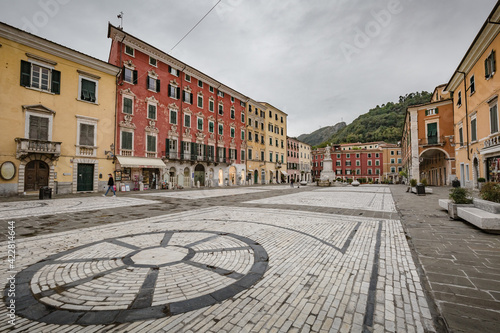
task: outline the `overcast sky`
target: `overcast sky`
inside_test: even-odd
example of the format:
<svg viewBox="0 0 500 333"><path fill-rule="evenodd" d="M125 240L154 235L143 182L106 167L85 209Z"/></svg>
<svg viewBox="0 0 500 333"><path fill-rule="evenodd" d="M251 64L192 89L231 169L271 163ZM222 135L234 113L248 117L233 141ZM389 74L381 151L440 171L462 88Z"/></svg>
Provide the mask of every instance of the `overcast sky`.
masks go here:
<svg viewBox="0 0 500 333"><path fill-rule="evenodd" d="M116 14L123 10L123 25L125 31L151 44L254 100L268 102L288 114L288 136L297 136L341 121L350 122L373 107L392 101L397 101L400 95L421 90L431 91L439 84L447 82L497 1L490 0L222 0L208 16L171 52L175 45L219 0L166 0L160 1L104 0L2 0L1 21L103 60L107 62L110 44L107 34L108 21L117 26L121 23Z"/></svg>

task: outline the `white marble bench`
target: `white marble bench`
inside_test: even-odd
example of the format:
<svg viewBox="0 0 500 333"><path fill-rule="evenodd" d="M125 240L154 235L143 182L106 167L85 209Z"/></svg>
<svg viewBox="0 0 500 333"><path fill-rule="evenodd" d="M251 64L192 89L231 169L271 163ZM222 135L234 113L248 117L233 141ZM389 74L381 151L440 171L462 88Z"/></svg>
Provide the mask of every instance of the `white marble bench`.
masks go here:
<svg viewBox="0 0 500 333"><path fill-rule="evenodd" d="M491 232L500 233L500 214L495 214L476 207L457 207L457 215L461 218L472 224L485 231Z"/></svg>

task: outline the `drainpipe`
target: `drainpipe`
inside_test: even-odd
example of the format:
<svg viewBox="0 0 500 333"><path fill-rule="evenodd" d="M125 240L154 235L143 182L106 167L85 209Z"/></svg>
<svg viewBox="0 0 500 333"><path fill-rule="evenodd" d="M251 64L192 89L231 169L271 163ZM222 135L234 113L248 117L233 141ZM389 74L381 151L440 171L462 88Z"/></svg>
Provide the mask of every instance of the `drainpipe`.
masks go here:
<svg viewBox="0 0 500 333"><path fill-rule="evenodd" d="M466 84L466 74L465 72L457 71L457 73L463 74L464 88L465 89L464 94L464 100L466 116L465 118L466 122L466 126L467 142L467 158L470 162L469 140L469 135L468 116L467 97L467 92L468 90Z"/></svg>

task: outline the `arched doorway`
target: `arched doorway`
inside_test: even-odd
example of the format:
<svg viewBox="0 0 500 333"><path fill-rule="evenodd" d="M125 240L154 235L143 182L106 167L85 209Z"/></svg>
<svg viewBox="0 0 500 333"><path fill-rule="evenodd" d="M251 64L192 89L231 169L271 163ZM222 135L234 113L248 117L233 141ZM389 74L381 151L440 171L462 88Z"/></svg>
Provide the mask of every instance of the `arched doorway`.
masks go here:
<svg viewBox="0 0 500 333"><path fill-rule="evenodd" d="M223 170L221 169L219 169L219 186L223 186L224 184L224 179Z"/></svg>
<svg viewBox="0 0 500 333"><path fill-rule="evenodd" d="M208 186L212 187L213 186L214 178L214 169L212 168L210 168L208 174L209 172L208 178L209 176L209 182Z"/></svg>
<svg viewBox="0 0 500 333"><path fill-rule="evenodd" d="M28 163L25 168L25 182L24 191L37 191L44 186L48 186L49 178L49 166L44 162L39 160L35 160Z"/></svg>
<svg viewBox="0 0 500 333"><path fill-rule="evenodd" d="M261 174L261 184L265 184L266 182L265 183L266 174L264 169L262 169Z"/></svg>
<svg viewBox="0 0 500 333"><path fill-rule="evenodd" d="M236 168L233 166L232 165L229 169L229 181L230 185L235 185L236 183Z"/></svg>
<svg viewBox="0 0 500 333"><path fill-rule="evenodd" d="M171 167L169 170L168 177L167 181L171 183L174 188L177 184L176 170L175 167Z"/></svg>
<svg viewBox="0 0 500 333"><path fill-rule="evenodd" d="M441 149L431 148L432 149L427 149L420 154L419 161L419 170L420 182L425 178L428 185L441 186L446 185L446 179L450 176L446 174L446 170L452 170L448 166L450 162L449 156L447 152ZM444 170L445 172L440 173L440 169Z"/></svg>
<svg viewBox="0 0 500 333"><path fill-rule="evenodd" d="M194 175L194 182L196 187L199 181L200 185L201 186L205 186L205 169L203 165L199 164L197 164L195 168Z"/></svg>
<svg viewBox="0 0 500 333"><path fill-rule="evenodd" d="M190 170L187 166L184 170L183 179L183 187L185 188L189 188L191 184L190 183Z"/></svg>

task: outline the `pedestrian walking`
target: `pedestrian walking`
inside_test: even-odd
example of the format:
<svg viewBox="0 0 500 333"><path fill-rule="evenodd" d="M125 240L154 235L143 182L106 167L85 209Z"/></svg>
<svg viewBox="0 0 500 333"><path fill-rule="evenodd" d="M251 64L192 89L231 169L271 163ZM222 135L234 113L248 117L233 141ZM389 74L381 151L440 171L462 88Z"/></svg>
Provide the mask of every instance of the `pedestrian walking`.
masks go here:
<svg viewBox="0 0 500 333"><path fill-rule="evenodd" d="M116 197L116 192L114 186L114 180L112 174L108 174L109 178L108 183L108 188L106 192L103 196L107 196L108 193L110 189L113 191L113 197Z"/></svg>
<svg viewBox="0 0 500 333"><path fill-rule="evenodd" d="M292 189L294 187L293 183L294 185L294 180L292 177L290 182L291 184Z"/></svg>

